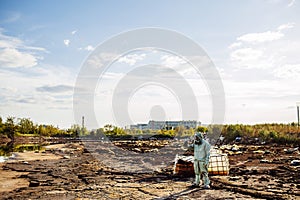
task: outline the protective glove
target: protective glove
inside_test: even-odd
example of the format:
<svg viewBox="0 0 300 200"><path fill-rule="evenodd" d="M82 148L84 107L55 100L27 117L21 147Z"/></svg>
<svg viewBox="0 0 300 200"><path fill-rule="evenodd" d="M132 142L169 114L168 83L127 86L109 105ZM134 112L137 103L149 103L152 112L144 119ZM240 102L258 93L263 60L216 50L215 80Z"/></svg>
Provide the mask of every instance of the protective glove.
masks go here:
<svg viewBox="0 0 300 200"><path fill-rule="evenodd" d="M194 144L189 144L187 147L188 151L193 151L194 149Z"/></svg>
<svg viewBox="0 0 300 200"><path fill-rule="evenodd" d="M204 165L206 169L207 167L208 169L209 162L210 161L205 161Z"/></svg>

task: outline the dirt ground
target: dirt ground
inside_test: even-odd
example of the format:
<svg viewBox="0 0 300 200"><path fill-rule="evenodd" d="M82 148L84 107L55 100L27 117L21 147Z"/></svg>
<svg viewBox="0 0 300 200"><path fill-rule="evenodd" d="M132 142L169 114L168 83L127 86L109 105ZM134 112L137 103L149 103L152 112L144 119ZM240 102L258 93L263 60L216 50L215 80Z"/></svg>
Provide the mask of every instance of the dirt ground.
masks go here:
<svg viewBox="0 0 300 200"><path fill-rule="evenodd" d="M300 178L299 166L291 161L300 159L299 150L293 147L283 147L264 145L259 146L229 145L220 147L224 152L228 153L230 162L230 176L211 176L211 189L191 188L193 177L181 177L173 174L173 168L171 164L163 169L151 172L138 170L140 166L136 166L137 171L123 170L111 156L109 150L98 144L98 157L91 153L91 147L87 148L81 143L70 143L59 145L53 145L40 152L30 152L18 153L14 160L10 160L0 165L0 199L116 199L300 199ZM160 146L156 141L156 147L151 144L139 144L142 148L133 147L137 153L136 159L140 159L139 154L143 157L148 154L139 150L146 146L149 151Z"/></svg>

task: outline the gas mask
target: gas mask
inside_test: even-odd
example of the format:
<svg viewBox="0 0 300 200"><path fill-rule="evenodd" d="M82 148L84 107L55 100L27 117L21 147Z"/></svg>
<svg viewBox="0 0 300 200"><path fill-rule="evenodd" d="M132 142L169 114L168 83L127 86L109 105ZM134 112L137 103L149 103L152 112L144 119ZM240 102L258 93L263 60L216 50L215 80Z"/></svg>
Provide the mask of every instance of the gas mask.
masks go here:
<svg viewBox="0 0 300 200"><path fill-rule="evenodd" d="M200 145L202 144L202 137L198 135L196 135L195 138L195 144Z"/></svg>

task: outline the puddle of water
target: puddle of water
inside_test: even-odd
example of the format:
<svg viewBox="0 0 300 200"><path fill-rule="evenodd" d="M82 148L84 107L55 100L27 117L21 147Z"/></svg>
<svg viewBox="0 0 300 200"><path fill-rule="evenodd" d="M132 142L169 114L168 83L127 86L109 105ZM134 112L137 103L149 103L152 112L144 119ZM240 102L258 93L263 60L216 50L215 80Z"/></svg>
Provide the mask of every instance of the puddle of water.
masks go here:
<svg viewBox="0 0 300 200"><path fill-rule="evenodd" d="M30 151L34 151L38 150L39 151L44 149L44 146L37 144L10 144L12 143L5 145L0 145L0 163L2 163L14 157L13 151L14 152L19 152Z"/></svg>
<svg viewBox="0 0 300 200"><path fill-rule="evenodd" d="M11 154L10 156L0 156L0 163L2 163L10 159L11 159L15 158L15 154Z"/></svg>
<svg viewBox="0 0 300 200"><path fill-rule="evenodd" d="M5 162L6 161L8 157L2 156L0 156L0 163Z"/></svg>

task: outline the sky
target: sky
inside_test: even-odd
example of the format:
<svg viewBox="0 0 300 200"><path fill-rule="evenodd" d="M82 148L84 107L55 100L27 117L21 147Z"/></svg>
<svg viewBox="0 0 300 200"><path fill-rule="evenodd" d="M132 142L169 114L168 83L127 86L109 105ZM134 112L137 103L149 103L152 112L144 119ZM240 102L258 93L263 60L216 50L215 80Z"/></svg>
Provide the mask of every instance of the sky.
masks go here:
<svg viewBox="0 0 300 200"><path fill-rule="evenodd" d="M225 114L224 123L243 123L247 124L264 123L288 123L297 121L296 102L300 102L300 13L300 2L296 0L229 0L223 3L219 1L178 1L170 0L136 1L132 0L124 1L74 1L0 0L0 116L4 119L9 116L30 118L37 124L51 124L66 128L80 121L75 119L73 101L74 89L80 70L89 57L105 41L123 32L146 27L153 27L175 31L191 39L201 46L213 63L219 74L224 87L225 101ZM194 112L198 111L198 120L205 124L212 123L212 100L210 92L203 77L195 75L192 67L178 56L165 52L144 49L137 52L132 52L117 59L99 79L94 94L94 110L98 124L89 124L89 114L84 118L88 128L94 128L107 124L126 125L115 121L119 111L113 111L113 94L118 88L122 88L118 83L132 71L143 65L152 64L168 66L178 72L190 86L198 104ZM176 92L157 84L144 84L130 92L130 97L126 110L131 119L131 123L147 123L149 119L160 120L189 120L182 117L183 108Z"/></svg>

